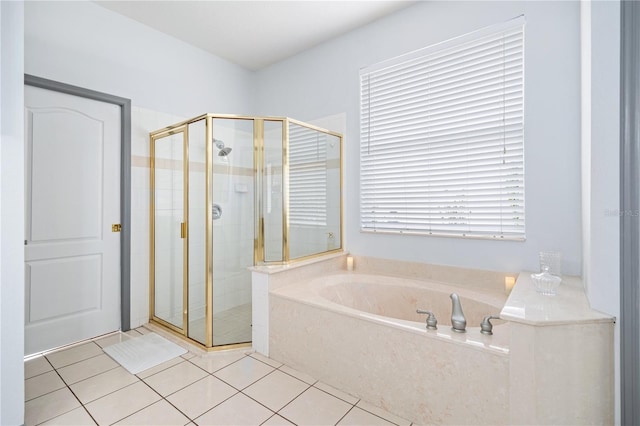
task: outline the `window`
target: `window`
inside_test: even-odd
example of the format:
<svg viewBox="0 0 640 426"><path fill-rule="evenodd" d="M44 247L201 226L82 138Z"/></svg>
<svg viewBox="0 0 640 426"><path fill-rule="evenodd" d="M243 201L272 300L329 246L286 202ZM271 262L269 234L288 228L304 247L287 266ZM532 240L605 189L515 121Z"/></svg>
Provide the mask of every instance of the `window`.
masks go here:
<svg viewBox="0 0 640 426"><path fill-rule="evenodd" d="M361 88L361 138L360 203L361 231L510 239L524 239L523 55L524 16L500 25L494 26L363 69L360 74Z"/></svg>

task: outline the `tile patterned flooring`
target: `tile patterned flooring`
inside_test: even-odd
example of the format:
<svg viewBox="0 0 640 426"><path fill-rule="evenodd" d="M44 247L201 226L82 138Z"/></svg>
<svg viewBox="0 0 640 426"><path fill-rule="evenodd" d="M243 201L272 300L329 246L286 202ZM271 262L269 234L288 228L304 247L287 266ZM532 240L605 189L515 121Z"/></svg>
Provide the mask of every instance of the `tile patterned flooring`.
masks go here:
<svg viewBox="0 0 640 426"><path fill-rule="evenodd" d="M103 347L147 333L148 329L141 327L126 333L117 333L39 356L25 362L25 425L203 425L410 425L411 423L259 354L241 350L228 351L199 355L191 352L135 375L130 374L102 351Z"/></svg>

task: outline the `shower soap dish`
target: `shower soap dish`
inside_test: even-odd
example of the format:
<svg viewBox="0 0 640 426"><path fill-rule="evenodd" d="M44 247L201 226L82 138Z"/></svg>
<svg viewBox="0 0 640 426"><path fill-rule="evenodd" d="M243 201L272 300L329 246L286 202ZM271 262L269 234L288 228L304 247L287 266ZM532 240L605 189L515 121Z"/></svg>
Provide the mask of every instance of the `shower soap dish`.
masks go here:
<svg viewBox="0 0 640 426"><path fill-rule="evenodd" d="M544 266L543 272L536 274L531 275L533 281L537 292L542 294L551 296L555 295L558 288L562 280L560 277L550 274L548 266Z"/></svg>

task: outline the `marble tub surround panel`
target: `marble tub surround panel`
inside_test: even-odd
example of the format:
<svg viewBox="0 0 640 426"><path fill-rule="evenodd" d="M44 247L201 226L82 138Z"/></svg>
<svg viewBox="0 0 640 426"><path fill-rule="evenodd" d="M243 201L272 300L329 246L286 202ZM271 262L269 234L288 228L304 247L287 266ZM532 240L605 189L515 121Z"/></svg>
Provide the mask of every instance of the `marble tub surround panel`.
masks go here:
<svg viewBox="0 0 640 426"><path fill-rule="evenodd" d="M270 297L270 357L291 366L350 394L368 401L381 408L420 424L507 424L509 420L509 361L508 350L487 350L464 340L475 334L489 347L493 337L471 332L451 337L422 329L390 327L386 324L372 322L370 318L350 316L318 306L314 306L272 293Z"/></svg>
<svg viewBox="0 0 640 426"><path fill-rule="evenodd" d="M504 319L509 321L510 339L510 420L512 424L614 424L614 359L613 342L615 318L591 309L580 278L565 276L555 296L547 296L537 293L530 272L522 272L500 315Z"/></svg>
<svg viewBox="0 0 640 426"><path fill-rule="evenodd" d="M510 326L510 365L509 369L510 425L561 425L614 424L613 323L607 322L536 326L512 322Z"/></svg>
<svg viewBox="0 0 640 426"><path fill-rule="evenodd" d="M274 290L284 286L304 282L309 279L346 269L346 253L340 252L288 264L289 265L269 265L257 266L249 268L253 273L269 275L268 285L270 290Z"/></svg>
<svg viewBox="0 0 640 426"><path fill-rule="evenodd" d="M564 276L555 296L548 296L537 293L531 276L532 272L522 272L508 298L500 314L502 319L525 324L546 326L553 325L600 322L611 323L615 321L614 317L591 309L580 277Z"/></svg>

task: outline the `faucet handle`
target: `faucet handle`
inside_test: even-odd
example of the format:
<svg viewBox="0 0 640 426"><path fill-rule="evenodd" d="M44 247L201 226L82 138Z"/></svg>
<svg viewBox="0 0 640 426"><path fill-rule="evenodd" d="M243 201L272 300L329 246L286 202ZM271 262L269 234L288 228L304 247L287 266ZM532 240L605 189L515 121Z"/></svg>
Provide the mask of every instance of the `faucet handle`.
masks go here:
<svg viewBox="0 0 640 426"><path fill-rule="evenodd" d="M500 316L489 315L485 316L480 325L481 331L479 331L483 334L487 335L491 335L494 333L492 332L493 324L489 321L492 319L500 319Z"/></svg>
<svg viewBox="0 0 640 426"><path fill-rule="evenodd" d="M427 324L426 328L432 330L437 330L437 320L434 314L430 311L418 309L415 311L419 314L425 314L427 315L426 324Z"/></svg>

